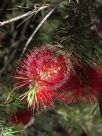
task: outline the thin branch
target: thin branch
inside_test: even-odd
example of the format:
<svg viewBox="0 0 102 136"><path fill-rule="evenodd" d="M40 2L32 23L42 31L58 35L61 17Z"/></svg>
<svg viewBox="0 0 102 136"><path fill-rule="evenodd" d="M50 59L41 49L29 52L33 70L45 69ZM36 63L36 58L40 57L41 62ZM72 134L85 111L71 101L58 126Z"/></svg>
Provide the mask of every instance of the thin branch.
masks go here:
<svg viewBox="0 0 102 136"><path fill-rule="evenodd" d="M38 31L43 24L47 19L54 11L56 8L54 8L51 10L50 11L43 19L40 23L36 28L27 41L25 46L22 52L21 57L22 57L26 50L28 46L32 39Z"/></svg>
<svg viewBox="0 0 102 136"><path fill-rule="evenodd" d="M48 18L55 10L61 2L63 0L54 0L50 6L50 8L52 8L49 12L42 20L38 26L36 28L27 41L21 55L21 59L26 50L28 46L32 39L41 27Z"/></svg>
<svg viewBox="0 0 102 136"><path fill-rule="evenodd" d="M18 20L26 17L38 12L48 7L49 6L40 6L42 7L38 8L37 12L35 9L32 11L30 11L24 14L18 16L5 21L1 22L0 23L0 27L1 27L9 23L14 22Z"/></svg>

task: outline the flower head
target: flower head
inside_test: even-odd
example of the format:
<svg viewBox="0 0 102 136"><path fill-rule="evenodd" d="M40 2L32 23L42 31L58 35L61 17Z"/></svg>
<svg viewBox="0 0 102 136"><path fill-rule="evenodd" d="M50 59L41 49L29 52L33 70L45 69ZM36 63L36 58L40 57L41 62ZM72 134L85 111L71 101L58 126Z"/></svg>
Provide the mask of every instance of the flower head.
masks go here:
<svg viewBox="0 0 102 136"><path fill-rule="evenodd" d="M30 121L32 114L32 110L29 108L22 110L18 110L14 112L11 113L10 118L10 122L13 124L17 124L15 125L20 124L26 125L27 123L28 125L29 120Z"/></svg>
<svg viewBox="0 0 102 136"><path fill-rule="evenodd" d="M17 68L16 72L17 74L13 77L17 79L17 84L16 82L15 87L16 89L24 87L28 88L28 91L25 96L27 96L28 104L34 108L40 109L38 108L44 108L49 106L52 105L54 100L56 96L56 92L55 90L60 88L67 80L69 76L69 60L65 52L58 52L58 49L54 48L49 48L46 46L44 47L30 51L29 52L24 59L19 62L19 66Z"/></svg>
<svg viewBox="0 0 102 136"><path fill-rule="evenodd" d="M74 73L73 71L70 77L70 79L68 83L68 90L71 90L67 93L69 94L68 97L70 96L70 102L73 103L77 103L82 102L87 103L91 103L98 100L98 99L100 95L101 93L102 95L102 71L100 69L93 67L77 67Z"/></svg>

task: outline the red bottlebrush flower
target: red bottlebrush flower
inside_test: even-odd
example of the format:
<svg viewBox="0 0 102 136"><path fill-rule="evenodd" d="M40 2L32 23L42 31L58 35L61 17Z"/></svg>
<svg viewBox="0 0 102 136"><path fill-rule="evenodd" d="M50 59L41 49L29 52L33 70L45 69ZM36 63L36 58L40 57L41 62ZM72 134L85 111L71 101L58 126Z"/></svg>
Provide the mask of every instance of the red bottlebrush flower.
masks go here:
<svg viewBox="0 0 102 136"><path fill-rule="evenodd" d="M17 89L23 87L28 87L29 89L29 90L25 95L27 98L28 104L34 108L38 109L40 108L44 108L52 105L54 100L56 96L56 92L53 90L59 89L67 80L69 76L69 58L67 58L67 56L63 51L62 53L58 52L58 50L54 48L49 48L46 46L39 49L36 49L29 52L24 59L20 61L16 71L17 73L15 76L16 80L17 78L17 83L15 84L15 88Z"/></svg>
<svg viewBox="0 0 102 136"><path fill-rule="evenodd" d="M81 68L83 67L78 67L74 70L76 71L74 73L73 71L70 77L70 80L68 82L68 88L69 92L68 93L68 97L70 98L70 102L73 103L77 103L82 102L87 103L91 103L98 100L99 97L102 93L102 71L100 69L92 67L87 67Z"/></svg>
<svg viewBox="0 0 102 136"><path fill-rule="evenodd" d="M28 109L21 110L17 110L17 111L11 113L10 118L10 122L13 124L17 124L15 125L20 124L26 125L27 123L28 125L28 123L30 120L32 116L32 110L28 108Z"/></svg>

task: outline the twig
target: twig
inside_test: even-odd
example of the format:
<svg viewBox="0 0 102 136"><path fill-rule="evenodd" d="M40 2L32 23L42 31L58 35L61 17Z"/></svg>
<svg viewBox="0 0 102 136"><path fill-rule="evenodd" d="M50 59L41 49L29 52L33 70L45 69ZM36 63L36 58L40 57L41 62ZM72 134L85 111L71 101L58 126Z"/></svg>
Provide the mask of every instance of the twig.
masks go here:
<svg viewBox="0 0 102 136"><path fill-rule="evenodd" d="M25 46L22 52L21 57L21 59L26 50L28 46L32 39L38 31L43 24L47 19L54 11L56 8L54 8L51 10L50 11L43 19L40 23L36 28L27 41Z"/></svg>
<svg viewBox="0 0 102 136"><path fill-rule="evenodd" d="M40 28L48 18L55 10L58 6L62 0L54 0L50 6L50 8L52 8L48 14L44 17L40 23L36 28L27 41L23 50L20 58L22 58L22 57L26 50L28 46L32 39L38 31Z"/></svg>
<svg viewBox="0 0 102 136"><path fill-rule="evenodd" d="M36 12L35 8L33 11L30 11L26 13L13 18L2 22L0 22L0 27L1 27L9 23L14 22L25 17L29 16L42 10L48 7L49 6L41 6Z"/></svg>

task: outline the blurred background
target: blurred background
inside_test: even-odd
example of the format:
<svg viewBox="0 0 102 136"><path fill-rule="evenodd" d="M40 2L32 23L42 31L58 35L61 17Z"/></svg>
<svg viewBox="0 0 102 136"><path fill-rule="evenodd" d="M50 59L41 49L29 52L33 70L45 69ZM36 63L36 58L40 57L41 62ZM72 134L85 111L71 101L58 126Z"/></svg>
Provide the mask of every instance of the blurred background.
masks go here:
<svg viewBox="0 0 102 136"><path fill-rule="evenodd" d="M97 65L101 67L102 63L102 0L64 0L60 1L48 0L0 0L0 136L54 136L102 136L102 105L101 101L90 105L81 104L79 105L67 105L62 103L56 102L55 107L44 111L40 111L32 117L31 124L27 126L19 125L13 125L9 122L10 112L14 109L19 105L19 101L18 96L20 92L16 91L12 94L11 93L13 86L12 75L14 74L17 63L21 56L27 41L36 28L41 22L43 18L47 15L52 8L56 8L54 11L44 23L35 35L31 40L26 50L31 49L35 47L39 47L46 44L56 45L57 44L63 46L64 49L77 54L80 55L84 63L91 66L93 65ZM34 13L20 19L16 19L15 21L8 20L24 14L30 11ZM10 101L6 103L5 102L8 98L10 96ZM45 6L47 7L40 10L39 9ZM5 23L6 19L9 21Z"/></svg>

